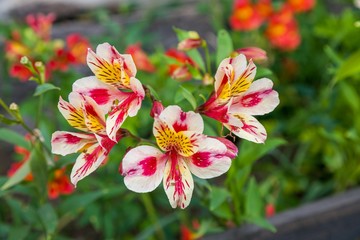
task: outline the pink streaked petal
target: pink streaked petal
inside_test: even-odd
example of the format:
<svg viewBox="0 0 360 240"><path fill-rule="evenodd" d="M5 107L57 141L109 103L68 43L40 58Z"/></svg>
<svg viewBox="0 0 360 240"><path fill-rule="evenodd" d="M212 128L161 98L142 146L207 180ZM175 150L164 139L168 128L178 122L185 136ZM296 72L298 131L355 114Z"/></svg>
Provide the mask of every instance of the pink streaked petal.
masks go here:
<svg viewBox="0 0 360 240"><path fill-rule="evenodd" d="M85 151L79 155L72 169L71 176L70 174L71 182L72 182L74 186L76 186L78 181L79 181L93 172L100 166L102 162L106 159L107 155L102 147L98 144L94 144Z"/></svg>
<svg viewBox="0 0 360 240"><path fill-rule="evenodd" d="M217 92L221 89L224 84L227 84L227 79L225 75L225 69L228 64L230 64L231 58L226 58L222 60L221 63L220 63L214 78L215 78L214 86L215 88L215 92Z"/></svg>
<svg viewBox="0 0 360 240"><path fill-rule="evenodd" d="M60 112L67 121L68 121L69 125L79 130L88 132L88 129L85 123L84 115L82 110L81 107L81 102L82 98L80 94L72 92L71 94L70 92L69 98L71 101L70 103L63 100L61 96L60 96L58 104L58 108Z"/></svg>
<svg viewBox="0 0 360 240"><path fill-rule="evenodd" d="M239 55L232 59L232 63L231 63L233 67L235 73L234 74L234 80L239 78L241 74L245 71L247 67L247 63L246 56L242 54L239 54ZM250 62L249 63L250 65Z"/></svg>
<svg viewBox="0 0 360 240"><path fill-rule="evenodd" d="M231 85L231 97L235 97L239 96L242 93L247 91L250 87L256 74L256 67L252 60L250 60L249 63L244 71L239 71L235 70L235 71L234 79ZM240 56L244 56L240 54L237 58Z"/></svg>
<svg viewBox="0 0 360 240"><path fill-rule="evenodd" d="M143 87L141 83L138 79L132 77L131 79L130 77L130 86L133 92L134 93L130 95L133 96L129 99L133 99L132 100L129 105L128 114L131 117L135 116L140 108L143 100L145 96L145 92Z"/></svg>
<svg viewBox="0 0 360 240"><path fill-rule="evenodd" d="M233 133L239 137L256 143L264 143L267 137L267 134L265 129L261 123L253 117L249 115L241 114L233 114L229 123L224 125L225 126ZM240 120L242 126L238 124Z"/></svg>
<svg viewBox="0 0 360 240"><path fill-rule="evenodd" d="M176 132L185 131L192 131L200 133L202 133L204 129L204 124L201 115L192 111L187 112L183 112L180 107L175 105L172 105L167 107L163 110L159 116L159 119L164 122L168 125L173 127L173 128Z"/></svg>
<svg viewBox="0 0 360 240"><path fill-rule="evenodd" d="M105 116L101 108L96 103L93 99L87 96L84 96L83 109L84 116L86 125L89 130L94 133L106 135L105 120Z"/></svg>
<svg viewBox="0 0 360 240"><path fill-rule="evenodd" d="M195 175L200 178L206 179L216 177L223 174L223 173L227 172L231 165L231 159L227 156L228 154L227 147L220 141L214 138L207 138L202 141L200 146L199 151L190 157L186 158L187 163L191 172Z"/></svg>
<svg viewBox="0 0 360 240"><path fill-rule="evenodd" d="M120 91L116 88L99 80L94 76L82 78L74 82L73 85L72 90L86 96L88 96L95 100L98 105L101 106L104 112L107 114L115 100L122 101L127 95Z"/></svg>
<svg viewBox="0 0 360 240"><path fill-rule="evenodd" d="M136 115L141 106L142 99L139 99L137 95L134 93L127 93L129 94L127 98L113 109L109 114L107 119L106 120L106 130L107 134L111 140L116 141L117 141L116 138L117 132L130 113L133 114L130 116L132 116Z"/></svg>
<svg viewBox="0 0 360 240"><path fill-rule="evenodd" d="M263 78L253 82L250 88L238 98L234 99L234 103L230 108L230 112L234 113L238 112L250 115L262 115L270 112L274 110L279 103L279 97L277 92L272 89L274 83L269 79Z"/></svg>
<svg viewBox="0 0 360 240"><path fill-rule="evenodd" d="M71 132L59 131L57 131L52 134L51 147L52 145L52 153L57 154L64 156L73 153L80 151L87 145L96 143L97 141L94 135L92 134L75 133Z"/></svg>
<svg viewBox="0 0 360 240"><path fill-rule="evenodd" d="M163 185L171 206L174 208L179 207L183 209L187 207L190 203L194 187L193 179L188 167L184 161L180 156L173 155L167 162L165 168L164 172Z"/></svg>
<svg viewBox="0 0 360 240"><path fill-rule="evenodd" d="M124 157L121 164L121 173L124 177L124 182L127 188L135 192L139 192L140 193L153 191L160 183L163 177L165 165L165 157L163 153L156 148L149 146L139 146L128 151Z"/></svg>
<svg viewBox="0 0 360 240"><path fill-rule="evenodd" d="M216 139L221 142L226 146L227 150L226 156L232 159L236 157L238 153L238 149L236 145L231 141L223 137L210 137Z"/></svg>
<svg viewBox="0 0 360 240"><path fill-rule="evenodd" d="M95 134L97 141L100 145L105 151L108 154L117 142L112 141L108 136L100 135ZM118 134L116 137L118 142L121 138L121 134Z"/></svg>

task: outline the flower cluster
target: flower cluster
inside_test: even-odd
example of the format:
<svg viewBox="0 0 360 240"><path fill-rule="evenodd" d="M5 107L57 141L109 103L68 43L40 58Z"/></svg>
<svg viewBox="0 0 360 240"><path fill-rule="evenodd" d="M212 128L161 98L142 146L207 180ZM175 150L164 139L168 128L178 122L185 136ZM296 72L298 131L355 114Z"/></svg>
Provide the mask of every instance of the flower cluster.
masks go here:
<svg viewBox="0 0 360 240"><path fill-rule="evenodd" d="M66 71L70 65L85 64L83 57L90 45L89 41L84 37L78 34L71 34L67 36L65 41L58 39L51 39L51 33L53 21L55 20L55 14L50 14L46 15L42 14L31 14L26 17L27 27L23 29L17 29L11 32L11 36L5 42L6 57L10 63L10 75L19 79L22 81L27 81L34 74L26 67L20 63L20 59L24 56L27 56L35 70L36 68L36 62L40 61L45 63L46 73L46 79L49 79L53 71Z"/></svg>
<svg viewBox="0 0 360 240"><path fill-rule="evenodd" d="M315 5L315 0L287 0L277 9L274 8L271 0L258 0L255 4L250 0L234 0L234 8L229 20L232 29L242 31L248 31L257 29L264 24L266 25L265 34L266 38L270 41L271 45L279 49L288 51L296 49L299 45L301 41L301 36L300 36L297 22L294 15L311 10Z"/></svg>
<svg viewBox="0 0 360 240"><path fill-rule="evenodd" d="M235 144L224 137L208 136L204 134L204 122L201 114L211 117L219 121L233 133L242 138L262 144L266 138L266 132L264 128L253 116L267 113L273 110L279 102L277 93L272 88L272 82L268 79L261 79L252 83L255 76L256 68L251 60L248 66L245 56L241 54L233 58L227 58L222 61L215 76L215 91L204 104L193 111L184 112L177 104L164 107L136 77L137 68L130 54L120 54L114 47L107 43L99 44L95 52L89 49L87 55L87 63L94 75L75 81L67 102L60 97L58 108L70 125L83 132L74 132L56 131L52 137L52 152L56 154L65 155L76 152L80 153L76 160L71 173L71 182L75 185L82 179L97 169L105 160L114 146L124 137L132 137L140 139L122 127L125 120L136 115L140 109L145 96L149 96L153 107L150 114L154 119L153 132L156 144L150 145L141 144L127 151L121 162L119 170L124 177L124 183L130 190L141 193L153 191L162 182L167 196L172 207L186 208L189 204L193 193L194 185L192 174L203 179L214 178L224 173L230 168L231 160L236 157L238 150ZM174 73L187 71L180 70L191 62L181 54L184 60L184 65L175 67ZM179 57L178 52L173 51L166 53L170 56ZM180 75L186 78L191 77L190 73ZM133 58L144 59L141 54Z"/></svg>

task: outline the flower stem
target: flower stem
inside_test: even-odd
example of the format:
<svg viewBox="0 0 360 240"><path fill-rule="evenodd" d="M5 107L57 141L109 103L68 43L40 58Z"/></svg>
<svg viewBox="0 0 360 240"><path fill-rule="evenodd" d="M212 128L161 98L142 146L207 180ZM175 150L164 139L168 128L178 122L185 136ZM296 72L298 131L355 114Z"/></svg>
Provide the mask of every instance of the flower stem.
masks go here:
<svg viewBox="0 0 360 240"><path fill-rule="evenodd" d="M159 222L157 214L152 201L149 194L147 193L143 194L141 194L141 198L147 212L150 218L151 222L153 222L155 227L157 238L158 239L164 240L166 239L165 234Z"/></svg>
<svg viewBox="0 0 360 240"><path fill-rule="evenodd" d="M204 47L205 54L205 58L207 71L211 77L212 74L211 71L211 61L209 51L207 44Z"/></svg>

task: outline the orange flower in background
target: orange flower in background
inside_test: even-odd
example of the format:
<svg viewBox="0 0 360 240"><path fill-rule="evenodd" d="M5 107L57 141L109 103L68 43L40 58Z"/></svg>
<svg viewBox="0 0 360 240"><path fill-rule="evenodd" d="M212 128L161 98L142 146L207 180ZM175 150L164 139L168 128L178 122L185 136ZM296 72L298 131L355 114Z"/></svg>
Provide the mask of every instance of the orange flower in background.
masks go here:
<svg viewBox="0 0 360 240"><path fill-rule="evenodd" d="M316 2L316 0L287 0L287 4L294 10L292 11L299 12L305 12L310 10L315 6Z"/></svg>
<svg viewBox="0 0 360 240"><path fill-rule="evenodd" d="M16 63L11 66L10 65L9 73L11 77L18 78L20 81L25 82L23 81L28 81L32 74L25 66L19 63Z"/></svg>
<svg viewBox="0 0 360 240"><path fill-rule="evenodd" d="M72 63L77 64L85 64L86 62L86 57L88 49L89 48L91 48L91 46L88 40L88 39L81 35L76 33L72 34L71 34L66 37L66 41L67 47L71 56Z"/></svg>
<svg viewBox="0 0 360 240"><path fill-rule="evenodd" d="M251 3L249 0L235 0L234 5L234 9L232 14L230 17L229 22L232 29L236 30L240 30L247 31L256 29L260 27L264 21L267 16L271 13L271 2L267 1L260 1L256 4Z"/></svg>
<svg viewBox="0 0 360 240"><path fill-rule="evenodd" d="M72 193L74 189L65 171L65 167L54 171L53 175L48 182L48 197L51 199L55 199L60 195L64 195ZM14 146L14 152L23 157L19 162L12 163L7 173L7 176L10 177L14 175L26 161L28 161L30 157L30 151L27 149L20 146ZM24 180L29 182L33 181L33 175L30 171L24 179ZM28 141L31 141L31 136L27 134L24 138Z"/></svg>
<svg viewBox="0 0 360 240"><path fill-rule="evenodd" d="M74 190L74 188L69 179L65 171L65 168L61 168L63 169L58 169L54 171L54 174L53 179L48 182L48 195L50 199L55 199L59 197L59 195L66 195L71 194Z"/></svg>
<svg viewBox="0 0 360 240"><path fill-rule="evenodd" d="M273 13L270 17L267 28L265 32L265 35L272 45L277 48L282 50L289 51L295 50L301 42L301 37L299 33L298 26L293 13L292 9L288 6L284 5L280 11Z"/></svg>
<svg viewBox="0 0 360 240"><path fill-rule="evenodd" d="M130 54L131 54L137 68L137 69L142 70L148 72L153 72L155 71L155 67L151 62L147 54L142 50L140 42L136 44L133 44L128 46L125 51L125 53Z"/></svg>
<svg viewBox="0 0 360 240"><path fill-rule="evenodd" d="M47 65L47 69L51 72L57 70L61 71L65 71L68 70L70 63L75 62L74 56L68 51L66 49L62 48L55 50L55 56L49 61Z"/></svg>
<svg viewBox="0 0 360 240"><path fill-rule="evenodd" d="M52 25L55 19L55 14L51 13L47 14L47 15L40 13L35 15L34 14L30 14L26 17L26 21L27 23L39 37L46 41L50 39L51 35L51 33Z"/></svg>
<svg viewBox="0 0 360 240"><path fill-rule="evenodd" d="M175 49L170 49L166 51L165 55L176 60L178 62L169 65L169 74L175 79L184 81L189 80L193 77L192 76L189 70L188 65L190 65L194 67L196 66L192 59L187 56L184 52L179 51Z"/></svg>
<svg viewBox="0 0 360 240"><path fill-rule="evenodd" d="M193 220L192 225L193 230L188 227L187 226L182 224L180 227L180 239L183 240L195 240L201 238L203 234L195 232L197 231L195 230L199 230L200 226L200 225L197 219Z"/></svg>

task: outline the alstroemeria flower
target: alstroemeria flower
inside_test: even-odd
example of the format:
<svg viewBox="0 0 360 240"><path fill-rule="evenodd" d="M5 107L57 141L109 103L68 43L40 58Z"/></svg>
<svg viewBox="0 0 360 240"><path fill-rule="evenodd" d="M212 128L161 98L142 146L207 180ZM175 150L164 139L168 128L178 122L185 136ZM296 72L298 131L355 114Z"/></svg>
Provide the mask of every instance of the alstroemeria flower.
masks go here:
<svg viewBox="0 0 360 240"><path fill-rule="evenodd" d="M81 35L76 33L72 34L71 34L66 37L66 42L69 53L72 55L72 59L74 64L85 64L86 62L86 58L84 57L87 53L89 47L90 49L90 44L88 40L88 39Z"/></svg>
<svg viewBox="0 0 360 240"><path fill-rule="evenodd" d="M229 22L232 29L237 30L242 30L247 31L256 29L260 27L264 20L264 17L262 16L260 11L257 11L256 6L248 0L235 0L234 3L234 9L232 14L230 17Z"/></svg>
<svg viewBox="0 0 360 240"><path fill-rule="evenodd" d="M64 101L60 96L58 106L59 110L71 126L85 133L78 133L62 131L56 131L52 136L52 152L55 154L66 155L77 152L81 153L76 160L71 173L71 181L75 186L78 181L84 178L97 169L107 156L112 148L117 143L109 138L106 133L105 118L103 111L92 98L78 94L80 93L72 92L69 95L69 102ZM117 141L121 138L121 134L119 132L116 136Z"/></svg>
<svg viewBox="0 0 360 240"><path fill-rule="evenodd" d="M46 41L50 39L52 26L55 19L55 15L54 13L50 13L46 15L40 13L35 15L31 14L27 15L26 17L26 21L27 23L39 37Z"/></svg>
<svg viewBox="0 0 360 240"><path fill-rule="evenodd" d="M295 49L300 45L301 41L301 37L299 32L297 23L292 10L289 6L285 5L277 12L273 13L269 19L267 27L265 33L265 35L272 45L277 48L283 50L287 51L291 51Z"/></svg>
<svg viewBox="0 0 360 240"><path fill-rule="evenodd" d="M195 67L196 65L193 60L184 53L175 49L168 49L165 54L167 56L176 60L177 62L178 63L173 63L169 65L169 73L171 77L177 80L184 81L189 80L193 77L192 76L189 70L188 66L192 66Z"/></svg>
<svg viewBox="0 0 360 240"><path fill-rule="evenodd" d="M127 53L131 55L132 56L136 66L139 70L142 70L148 72L153 72L155 71L155 67L151 62L147 54L142 50L140 42L136 44L133 44L128 46L125 51Z"/></svg>
<svg viewBox="0 0 360 240"><path fill-rule="evenodd" d="M299 12L305 12L310 10L315 6L316 2L316 0L287 0L287 4L294 10L292 11Z"/></svg>
<svg viewBox="0 0 360 240"><path fill-rule="evenodd" d="M252 116L261 115L271 112L279 103L278 93L272 89L273 84L271 79L263 78L253 82L256 72L256 65L250 60L248 65L244 55L241 54L234 58L226 58L220 64L215 76L215 91L210 97L206 103L199 107L199 112L204 114L219 121L233 133L239 137L258 143L263 143L267 136L265 128Z"/></svg>
<svg viewBox="0 0 360 240"><path fill-rule="evenodd" d="M189 205L192 195L194 184L191 173L200 178L212 178L220 175L226 172L229 168L231 164L231 158L235 156L237 152L229 151L223 142L202 134L204 128L204 124L200 114L192 112L184 112L177 106L168 106L159 115L155 115L153 130L158 146L161 150L152 146L141 146L134 148L127 152L122 161L120 169L121 174L125 176L124 181L125 185L131 190L139 193L153 191L160 183L163 179L163 185L168 198L173 209L178 206L184 208ZM232 149L236 149L235 145Z"/></svg>
<svg viewBox="0 0 360 240"><path fill-rule="evenodd" d="M87 58L88 65L95 75L96 77L89 77L78 80L73 85L73 91L78 92L84 95L92 97L99 105L106 106L105 110L110 112L106 121L106 132L111 140L116 141L117 133L125 119L129 116L131 117L136 115L141 106L142 101L146 95L143 87L139 80L135 78L137 70L130 54L125 54L122 55L112 46L107 43L98 45L95 53L89 48Z"/></svg>
<svg viewBox="0 0 360 240"><path fill-rule="evenodd" d="M48 195L50 199L55 199L59 197L59 195L66 195L70 194L74 191L74 187L73 186L69 180L67 174L66 176L65 168L60 168L62 169L57 169L55 170L51 179L48 183Z"/></svg>

